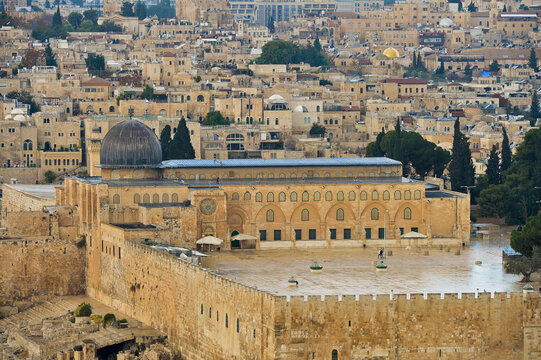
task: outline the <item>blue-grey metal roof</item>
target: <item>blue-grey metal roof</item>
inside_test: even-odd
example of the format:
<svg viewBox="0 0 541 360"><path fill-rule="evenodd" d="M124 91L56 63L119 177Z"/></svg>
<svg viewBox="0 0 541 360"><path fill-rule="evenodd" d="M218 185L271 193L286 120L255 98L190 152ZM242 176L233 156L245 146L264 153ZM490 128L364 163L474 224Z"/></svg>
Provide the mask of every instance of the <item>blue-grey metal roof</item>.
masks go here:
<svg viewBox="0 0 541 360"><path fill-rule="evenodd" d="M217 160L168 160L161 163L160 168L209 168L232 167L293 167L316 166L380 166L401 165L401 162L391 159L383 157L372 157L370 158L314 158L292 159L239 159Z"/></svg>

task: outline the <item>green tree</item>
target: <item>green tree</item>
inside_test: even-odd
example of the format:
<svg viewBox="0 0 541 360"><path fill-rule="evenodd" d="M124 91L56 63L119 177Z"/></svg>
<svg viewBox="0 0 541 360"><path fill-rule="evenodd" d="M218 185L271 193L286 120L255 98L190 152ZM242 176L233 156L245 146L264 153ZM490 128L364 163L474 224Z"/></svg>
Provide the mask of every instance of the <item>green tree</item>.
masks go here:
<svg viewBox="0 0 541 360"><path fill-rule="evenodd" d="M71 12L68 16L68 21L75 29L79 28L83 20L83 16L81 13L75 12Z"/></svg>
<svg viewBox="0 0 541 360"><path fill-rule="evenodd" d="M87 10L83 12L84 19L92 21L92 23L96 25L99 15L97 11L95 10Z"/></svg>
<svg viewBox="0 0 541 360"><path fill-rule="evenodd" d="M402 161L402 151L401 136L401 132L400 119L397 119L395 126L395 133L392 152L390 157L395 160L403 162Z"/></svg>
<svg viewBox="0 0 541 360"><path fill-rule="evenodd" d="M522 274L523 278L520 282L531 282L530 275L540 270L541 270L541 247L535 247L531 257L525 256L521 256L516 259L511 259L506 263L505 268L507 272L515 274Z"/></svg>
<svg viewBox="0 0 541 360"><path fill-rule="evenodd" d="M486 217L497 216L502 224L509 205L509 200L506 194L509 190L507 186L503 184L497 184L499 185L494 185L482 190L478 198L477 197L477 202L481 207L480 211L481 215Z"/></svg>
<svg viewBox="0 0 541 360"><path fill-rule="evenodd" d="M525 225L520 232L516 230L511 233L511 247L516 251L530 258L533 254L533 249L537 247L541 250L541 214L533 216L529 217Z"/></svg>
<svg viewBox="0 0 541 360"><path fill-rule="evenodd" d="M329 64L329 60L321 51L317 51L313 46L301 47L291 42L282 40L274 40L266 43L262 48L262 54L254 61L258 64L297 64L303 62L308 63L312 66L325 66Z"/></svg>
<svg viewBox="0 0 541 360"><path fill-rule="evenodd" d="M53 16L52 21L52 25L53 27L58 26L62 26L62 18L60 12L59 7L58 5L57 10Z"/></svg>
<svg viewBox="0 0 541 360"><path fill-rule="evenodd" d="M310 135L313 136L320 137L324 137L326 132L326 130L325 126L322 125L314 122L309 132Z"/></svg>
<svg viewBox="0 0 541 360"><path fill-rule="evenodd" d="M465 77L464 81L469 82L471 82L472 81L473 73L471 66L468 64L467 64L464 71Z"/></svg>
<svg viewBox="0 0 541 360"><path fill-rule="evenodd" d="M145 4L141 1L137 1L134 8L135 15L137 16L139 20L142 20L146 18L147 16L147 8Z"/></svg>
<svg viewBox="0 0 541 360"><path fill-rule="evenodd" d="M477 12L477 6L472 2L474 1L471 1L467 8L469 12Z"/></svg>
<svg viewBox="0 0 541 360"><path fill-rule="evenodd" d="M125 17L135 17L135 14L133 10L133 5L132 3L128 1L124 1L122 4L121 9L121 15Z"/></svg>
<svg viewBox="0 0 541 360"><path fill-rule="evenodd" d="M507 12L507 9L505 3L504 6L502 10L502 12L505 12L503 13Z"/></svg>
<svg viewBox="0 0 541 360"><path fill-rule="evenodd" d="M493 145L490 154L487 165L486 173L489 184L499 184L501 180L500 166L499 161L499 157L495 145Z"/></svg>
<svg viewBox="0 0 541 360"><path fill-rule="evenodd" d="M167 124L163 129L160 135L160 142L162 150L162 159L165 160L169 160L169 150L171 142L171 127Z"/></svg>
<svg viewBox="0 0 541 360"><path fill-rule="evenodd" d="M148 85L145 85L144 90L143 88L142 96L141 94L142 99L150 100L153 96L154 92L154 89Z"/></svg>
<svg viewBox="0 0 541 360"><path fill-rule="evenodd" d="M529 61L529 67L535 71L536 72L540 71L539 70L537 63L537 58L535 50L535 48L532 48L530 52Z"/></svg>
<svg viewBox="0 0 541 360"><path fill-rule="evenodd" d="M75 316L80 317L87 317L91 315L92 313L92 308L90 304L88 303L84 303L84 302L80 304L79 304L75 310L74 312Z"/></svg>
<svg viewBox="0 0 541 360"><path fill-rule="evenodd" d="M148 7L147 12L147 17L153 17L154 15L161 19L175 18L175 10L174 8L170 6L169 2L164 0L165 1L161 1L158 5Z"/></svg>
<svg viewBox="0 0 541 360"><path fill-rule="evenodd" d="M382 128L381 132L377 135L376 140L375 142L372 142L367 145L366 152L366 156L369 157L381 157L385 155L385 152L382 150L381 145L382 141L385 136L385 130L382 126Z"/></svg>
<svg viewBox="0 0 541 360"><path fill-rule="evenodd" d="M449 169L452 188L453 191L459 191L463 192L467 191L462 186L472 186L474 183L474 167L471 156L471 152L469 148L468 138L463 134L460 128L460 122L458 118L454 125L454 133L451 162Z"/></svg>
<svg viewBox="0 0 541 360"><path fill-rule="evenodd" d="M412 65L410 65L414 68L418 67L417 66L417 56L415 51L413 52Z"/></svg>
<svg viewBox="0 0 541 360"><path fill-rule="evenodd" d="M271 15L269 18L268 25L269 32L272 34L275 32L274 19L275 18Z"/></svg>
<svg viewBox="0 0 541 360"><path fill-rule="evenodd" d="M30 93L23 90L19 90L21 91L12 91L6 94L6 98L13 99L30 106L29 111L29 115L33 114L40 111L40 107L34 100L31 94Z"/></svg>
<svg viewBox="0 0 541 360"><path fill-rule="evenodd" d="M492 60L494 61L489 65L489 71L492 72L499 72L500 70L500 65L496 60Z"/></svg>
<svg viewBox="0 0 541 360"><path fill-rule="evenodd" d="M314 48L318 53L322 51L322 49L319 38L320 37L316 37L316 40L315 38L313 46Z"/></svg>
<svg viewBox="0 0 541 360"><path fill-rule="evenodd" d="M98 55L90 53L85 60L86 65L89 73L94 75L98 75L104 71L105 69L105 60L103 55Z"/></svg>
<svg viewBox="0 0 541 360"><path fill-rule="evenodd" d="M534 88L532 95L530 109L530 124L532 127L536 125L538 119L541 118L541 114L540 110L539 101L536 90Z"/></svg>
<svg viewBox="0 0 541 360"><path fill-rule="evenodd" d="M49 43L48 43L45 49L46 61L46 66L58 66L55 57L55 55L52 50Z"/></svg>
<svg viewBox="0 0 541 360"><path fill-rule="evenodd" d="M51 7L49 0L46 0L44 4L44 6L46 9L50 9Z"/></svg>
<svg viewBox="0 0 541 360"><path fill-rule="evenodd" d="M445 68L444 61L442 60L440 60L440 65L439 67L436 71L436 75L443 76L445 75Z"/></svg>
<svg viewBox="0 0 541 360"><path fill-rule="evenodd" d="M182 118L178 124L177 131L174 136L171 142L169 150L170 154L170 159L195 159L195 152L192 145L188 129L184 118Z"/></svg>
<svg viewBox="0 0 541 360"><path fill-rule="evenodd" d="M503 177L504 172L508 170L510 168L512 156L510 147L509 140L505 127L502 127L503 137L502 143L501 164L501 173Z"/></svg>
<svg viewBox="0 0 541 360"><path fill-rule="evenodd" d="M202 122L202 125L207 126L229 125L231 123L226 119L224 118L220 111L212 111L208 113Z"/></svg>
<svg viewBox="0 0 541 360"><path fill-rule="evenodd" d="M49 170L44 173L44 176L47 183L53 183L57 176L53 171Z"/></svg>

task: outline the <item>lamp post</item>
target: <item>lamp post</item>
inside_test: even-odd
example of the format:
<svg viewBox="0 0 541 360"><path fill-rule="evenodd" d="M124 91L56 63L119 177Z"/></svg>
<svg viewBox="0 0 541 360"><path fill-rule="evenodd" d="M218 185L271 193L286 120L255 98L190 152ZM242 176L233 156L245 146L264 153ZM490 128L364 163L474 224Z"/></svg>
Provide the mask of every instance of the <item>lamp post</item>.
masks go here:
<svg viewBox="0 0 541 360"><path fill-rule="evenodd" d="M386 209L384 213L383 211L384 229L384 241L383 258L376 266L376 271L381 272L385 271L387 270L387 266L384 261L385 259L386 261L386 214L390 211ZM378 210L378 215L379 213L379 208Z"/></svg>

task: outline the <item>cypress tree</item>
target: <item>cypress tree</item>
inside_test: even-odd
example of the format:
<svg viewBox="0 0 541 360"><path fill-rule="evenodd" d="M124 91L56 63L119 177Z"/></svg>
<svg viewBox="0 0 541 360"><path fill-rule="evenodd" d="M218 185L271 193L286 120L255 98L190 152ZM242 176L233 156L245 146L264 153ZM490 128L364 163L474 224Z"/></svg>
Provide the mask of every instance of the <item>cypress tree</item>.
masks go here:
<svg viewBox="0 0 541 360"><path fill-rule="evenodd" d="M532 48L530 53L529 60L529 67L533 69L536 72L540 71L537 65L537 58L536 53L534 48Z"/></svg>
<svg viewBox="0 0 541 360"><path fill-rule="evenodd" d="M52 21L52 23L53 27L62 25L62 20L59 8L59 6L58 4L57 10L53 16Z"/></svg>
<svg viewBox="0 0 541 360"><path fill-rule="evenodd" d="M415 50L413 53L412 65L410 66L413 68L417 68L417 56Z"/></svg>
<svg viewBox="0 0 541 360"><path fill-rule="evenodd" d="M162 150L162 160L169 160L170 147L171 141L171 127L167 124L162 130L161 134L160 135L160 142Z"/></svg>
<svg viewBox="0 0 541 360"><path fill-rule="evenodd" d="M443 60L440 60L440 67L436 70L436 74L439 75L445 75L445 71L444 62Z"/></svg>
<svg viewBox="0 0 541 360"><path fill-rule="evenodd" d="M503 138L502 145L501 166L501 174L503 175L506 170L511 166L511 151L510 147L509 140L506 129L504 127L503 130Z"/></svg>
<svg viewBox="0 0 541 360"><path fill-rule="evenodd" d="M187 127L186 122L184 118L182 118L179 123L177 130L170 144L169 151L169 155L170 159L195 159L195 152L191 143L189 131Z"/></svg>
<svg viewBox="0 0 541 360"><path fill-rule="evenodd" d="M531 119L530 120L530 124L532 127L536 125L537 119L539 119L541 116L539 102L535 88L533 91L530 109L530 115Z"/></svg>
<svg viewBox="0 0 541 360"><path fill-rule="evenodd" d="M473 185L475 172L471 156L471 152L469 148L468 138L461 132L459 119L456 119L454 126L454 130L452 154L451 162L449 167L452 189L454 191L467 192L462 186L469 186Z"/></svg>
<svg viewBox="0 0 541 360"><path fill-rule="evenodd" d="M496 146L494 144L490 153L489 159L487 165L486 174L489 184L499 184L501 181L500 167L498 154L496 150Z"/></svg>

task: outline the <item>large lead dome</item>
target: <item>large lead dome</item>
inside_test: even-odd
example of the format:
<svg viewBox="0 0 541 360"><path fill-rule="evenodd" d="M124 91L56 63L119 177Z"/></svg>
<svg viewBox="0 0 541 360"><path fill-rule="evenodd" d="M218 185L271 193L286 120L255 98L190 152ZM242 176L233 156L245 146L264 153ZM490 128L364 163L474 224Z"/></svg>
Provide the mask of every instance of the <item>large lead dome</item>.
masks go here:
<svg viewBox="0 0 541 360"><path fill-rule="evenodd" d="M162 153L160 144L158 138L150 128L141 122L134 120L128 120L120 123L111 128L102 141L100 153L100 163L103 168L150 168L159 166L162 161Z"/></svg>

